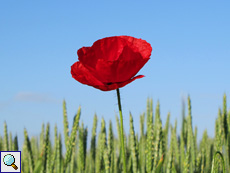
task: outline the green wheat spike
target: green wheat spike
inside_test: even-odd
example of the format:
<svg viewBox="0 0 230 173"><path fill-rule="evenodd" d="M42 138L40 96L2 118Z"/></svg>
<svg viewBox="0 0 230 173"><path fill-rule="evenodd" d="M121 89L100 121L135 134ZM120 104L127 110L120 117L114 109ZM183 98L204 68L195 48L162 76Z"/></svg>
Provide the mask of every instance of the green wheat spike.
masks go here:
<svg viewBox="0 0 230 173"><path fill-rule="evenodd" d="M75 160L75 152L76 148L74 147L72 152L73 152L71 157L70 166L70 173L75 173L76 172L75 167L76 167Z"/></svg>
<svg viewBox="0 0 230 173"><path fill-rule="evenodd" d="M29 168L30 172L33 172L34 166L34 162L33 155L31 147L31 144L29 139L28 134L26 129L24 129L24 135L25 141L25 145L27 152L27 154L29 162Z"/></svg>
<svg viewBox="0 0 230 173"><path fill-rule="evenodd" d="M76 145L75 143L77 131L78 130L79 122L81 111L81 106L80 108L79 106L78 111L74 118L72 129L68 142L68 145L65 147L67 148L65 161L64 164L64 169L63 171L65 172L68 165L70 161L72 152L72 148Z"/></svg>
<svg viewBox="0 0 230 173"><path fill-rule="evenodd" d="M5 121L4 124L4 151L9 151L9 147L8 136L7 125Z"/></svg>
<svg viewBox="0 0 230 173"><path fill-rule="evenodd" d="M84 153L84 170L85 168L86 163L87 149L87 140L88 132L88 128L87 127L82 130L84 130L83 133L83 139Z"/></svg>
<svg viewBox="0 0 230 173"><path fill-rule="evenodd" d="M158 99L155 111L155 115L154 126L152 128L153 133L152 131L152 133L154 137L154 138L152 136L152 142L154 139L155 137L155 143L158 141L156 139L157 135L160 135L160 133L159 129L163 128L162 127L162 125L160 117L160 104ZM156 150L156 147L155 149L152 147L153 152L157 151ZM154 144L155 147L159 144L159 140L158 143L158 144ZM155 161L155 165L156 167L156 163ZM155 152L154 156L156 154ZM159 157L155 158L158 159L158 158ZM159 136L158 137L159 139Z"/></svg>
<svg viewBox="0 0 230 173"><path fill-rule="evenodd" d="M64 158L61 163L61 167L60 172L63 173L65 171L64 168L65 170L64 165Z"/></svg>
<svg viewBox="0 0 230 173"><path fill-rule="evenodd" d="M39 157L38 145L36 137L31 137L30 142L33 155L34 164L35 163L36 163ZM37 164L33 165L36 166L36 165Z"/></svg>
<svg viewBox="0 0 230 173"><path fill-rule="evenodd" d="M156 170L156 168L161 156L164 154L163 151L163 141L162 128L162 124L160 119L158 119L158 121L156 129L156 135L154 149L154 159L153 170Z"/></svg>
<svg viewBox="0 0 230 173"><path fill-rule="evenodd" d="M185 147L183 134L182 130L183 132L183 128L181 131L180 140L180 169L181 171L184 170L184 166L185 152Z"/></svg>
<svg viewBox="0 0 230 173"><path fill-rule="evenodd" d="M151 99L147 98L147 106L146 110L147 118L148 119L150 115L150 100Z"/></svg>
<svg viewBox="0 0 230 173"><path fill-rule="evenodd" d="M170 117L170 113L168 113L166 122L165 126L163 130L164 144L163 148L164 146L164 152L167 152L168 146L168 135L169 129Z"/></svg>
<svg viewBox="0 0 230 173"><path fill-rule="evenodd" d="M149 112L151 120L153 121L153 99L150 99L149 102L149 111L151 112ZM153 123L153 122L152 121L152 123Z"/></svg>
<svg viewBox="0 0 230 173"><path fill-rule="evenodd" d="M156 133L155 127L157 130L157 126L160 120L160 104L158 99L156 108L155 113L155 122L154 120L155 124L154 122L154 129L155 133L154 136Z"/></svg>
<svg viewBox="0 0 230 173"><path fill-rule="evenodd" d="M200 153L198 155L200 162L196 164L200 166L198 170L202 171L201 170L205 171L204 170L205 168L204 161L206 158L206 154L208 151L207 147L206 147L208 140L207 142L208 137L207 134L207 130L205 130L202 137L200 144Z"/></svg>
<svg viewBox="0 0 230 173"><path fill-rule="evenodd" d="M96 149L96 137L97 121L97 117L95 113L93 123L92 133L91 140L91 144L90 148L91 158L92 158L90 166L92 167L92 171L95 172L95 165Z"/></svg>
<svg viewBox="0 0 230 173"><path fill-rule="evenodd" d="M101 135L99 141L100 139L99 143L100 141L100 156L102 159L100 160L104 163L102 163L103 167L103 171L105 169L104 160L105 160L104 155L104 150L107 146L106 131L105 122L104 118L102 118L101 125L101 129L100 131Z"/></svg>
<svg viewBox="0 0 230 173"><path fill-rule="evenodd" d="M228 132L227 137L228 138L224 140L223 152L222 150L225 159L226 165L226 171L229 172L230 167L229 169L230 164L229 166L230 161L229 158L230 160L229 156L230 152L229 145L230 138L229 140L230 135Z"/></svg>
<svg viewBox="0 0 230 173"><path fill-rule="evenodd" d="M112 162L114 155L113 153L114 149L114 138L112 126L112 122L110 119L109 125L108 140L107 139L108 143L108 148L107 152L108 156L108 160L110 164L110 172L113 172L113 162Z"/></svg>
<svg viewBox="0 0 230 173"><path fill-rule="evenodd" d="M188 130L187 125L187 121L185 117L185 102L183 98L182 103L182 132L184 144L187 146L187 132Z"/></svg>
<svg viewBox="0 0 230 173"><path fill-rule="evenodd" d="M96 173L98 173L102 171L104 171L105 167L104 162L105 164L104 159L104 150L106 147L106 134L105 123L104 118L102 118L101 123L101 127L98 139L98 143L96 155Z"/></svg>
<svg viewBox="0 0 230 173"><path fill-rule="evenodd" d="M228 135L230 132L230 111L229 109L227 117L228 123Z"/></svg>
<svg viewBox="0 0 230 173"><path fill-rule="evenodd" d="M131 152L131 148L130 145L131 147L131 142L130 137L131 139L131 134L128 133L127 138L126 154L127 166L127 172L132 172L132 161Z"/></svg>
<svg viewBox="0 0 230 173"><path fill-rule="evenodd" d="M61 134L59 134L59 135L55 142L57 147L57 156L55 168L57 173L61 173L61 166L62 156L61 141Z"/></svg>
<svg viewBox="0 0 230 173"><path fill-rule="evenodd" d="M154 143L153 142L154 138L153 127L153 114L150 112L151 108L150 104L151 102L149 98L147 101L147 146L146 151L145 151L147 155L146 160L146 171L149 173L152 171L153 163L152 164L153 160L153 147ZM155 124L156 126L156 121ZM154 128L156 128L155 126Z"/></svg>
<svg viewBox="0 0 230 173"><path fill-rule="evenodd" d="M223 133L224 135L224 130L222 122L223 122L222 118L224 117L221 116L222 114L220 107L218 113L218 118L216 122L216 130L215 145L215 151L220 151L222 150L223 142L224 144L223 138L224 140L224 136Z"/></svg>
<svg viewBox="0 0 230 173"><path fill-rule="evenodd" d="M127 172L132 172L132 157L131 156L129 156L129 153L125 154L128 155L126 156L128 161L129 161L127 162L128 164L127 164ZM128 156L128 157L127 156Z"/></svg>
<svg viewBox="0 0 230 173"><path fill-rule="evenodd" d="M114 152L115 148L113 148L112 155L111 156L110 167L110 171L111 173L115 172L115 153L114 155L115 150ZM114 145L114 140L112 141L113 143L113 147Z"/></svg>
<svg viewBox="0 0 230 173"><path fill-rule="evenodd" d="M79 133L78 138L78 151L77 158L78 172L83 172L84 168L84 160L83 162L84 158L84 151L83 140L83 136L84 126L83 121L80 127L79 126L78 135Z"/></svg>
<svg viewBox="0 0 230 173"><path fill-rule="evenodd" d="M40 157L39 144L39 137L35 137L34 136L31 140L32 143L32 139L34 140L32 144L32 150L35 156L36 155L36 157L34 157L34 159L35 163Z"/></svg>
<svg viewBox="0 0 230 173"><path fill-rule="evenodd" d="M131 150L132 166L132 171L133 173L137 173L138 171L138 157L136 147L136 142L137 144L135 137L135 133L133 123L133 118L130 112L130 146Z"/></svg>
<svg viewBox="0 0 230 173"><path fill-rule="evenodd" d="M210 164L208 165L209 167L210 168L211 163L214 156L215 150L214 150L214 144L213 143L209 146L210 147L210 153L209 153L211 157L210 157ZM210 170L210 169L209 170ZM210 172L210 171L209 172Z"/></svg>
<svg viewBox="0 0 230 173"><path fill-rule="evenodd" d="M18 143L18 139L17 134L14 139L14 145L13 143L14 147L13 146L14 150L14 151L18 151L19 150ZM1 146L0 148L1 150Z"/></svg>
<svg viewBox="0 0 230 173"><path fill-rule="evenodd" d="M43 163L42 168L42 172L45 172L49 170L46 170L47 166L47 160L48 160L47 158L49 153L48 152L49 148L48 150L49 145L48 147L49 143L49 139L50 127L49 123L47 123L45 135L44 145L43 145L42 160Z"/></svg>
<svg viewBox="0 0 230 173"><path fill-rule="evenodd" d="M219 132L218 130L219 139L218 137L221 147L223 145L224 141L223 142L224 137L224 133L223 118L221 109L219 109L218 116L219 122L218 120Z"/></svg>
<svg viewBox="0 0 230 173"><path fill-rule="evenodd" d="M43 151L44 145L44 139L45 141L44 137L45 131L45 127L44 123L42 123L42 127L40 135L40 146L39 144L40 148L40 153L44 152Z"/></svg>
<svg viewBox="0 0 230 173"><path fill-rule="evenodd" d="M120 126L120 122L118 117L116 114L116 124L118 136L118 143L119 141L118 145L119 151L119 156L121 156L121 151L122 153L121 148L121 135ZM120 164L119 162L118 164Z"/></svg>
<svg viewBox="0 0 230 173"><path fill-rule="evenodd" d="M170 148L169 147L168 157L168 161L166 165L166 171L164 172L169 173L170 173L172 169L173 159L173 152L174 154L173 147L173 135L171 135ZM173 127L171 127L171 133L173 131Z"/></svg>
<svg viewBox="0 0 230 173"><path fill-rule="evenodd" d="M227 120L228 122L227 117L227 103L226 99L227 101L226 94L224 94L223 99L223 113L222 117L223 121L224 133L225 139L227 140L228 131L228 127Z"/></svg>
<svg viewBox="0 0 230 173"><path fill-rule="evenodd" d="M196 125L195 127L194 138L195 147L195 151L196 157L198 153L197 144L197 139L198 129Z"/></svg>
<svg viewBox="0 0 230 173"><path fill-rule="evenodd" d="M115 137L113 142L114 144L112 145L114 145L113 160L113 164L112 162L113 166L113 172L117 173L118 171L118 160L119 156L117 156L117 140Z"/></svg>
<svg viewBox="0 0 230 173"><path fill-rule="evenodd" d="M196 162L198 159L198 152L197 141L197 137L198 131L197 126L195 126L194 139L194 148L195 152L194 150L195 154L195 162L194 168L195 166L195 172L198 168L197 165L199 164L197 163Z"/></svg>
<svg viewBox="0 0 230 173"><path fill-rule="evenodd" d="M178 171L179 167L179 160L180 162L179 153L179 148L177 138L177 120L175 120L175 124L173 129L172 130L172 135L171 133L172 137L172 139L171 137L173 147L174 159L174 163L175 169L177 169Z"/></svg>
<svg viewBox="0 0 230 173"><path fill-rule="evenodd" d="M78 172L83 172L85 166L84 153L84 140L83 142L84 138L83 140L84 136L84 124L82 123L80 128L79 129L79 136L78 149L78 153L77 157L78 156L77 160L78 166Z"/></svg>
<svg viewBox="0 0 230 173"><path fill-rule="evenodd" d="M205 156L204 149L202 148L200 153L198 153L197 164L197 172L199 172L204 173L205 164L204 166L205 160Z"/></svg>
<svg viewBox="0 0 230 173"><path fill-rule="evenodd" d="M50 163L51 161L51 145L50 141L48 141L48 145L46 146L47 148L47 153L46 166L46 172L48 173L52 172L50 171L51 167Z"/></svg>
<svg viewBox="0 0 230 173"><path fill-rule="evenodd" d="M163 154L157 165L156 169L156 173L161 173L162 171L164 159L164 158Z"/></svg>
<svg viewBox="0 0 230 173"><path fill-rule="evenodd" d="M86 159L86 163L85 172L95 172L95 170L93 170L92 163L93 163L92 160L91 153L87 153Z"/></svg>
<svg viewBox="0 0 230 173"><path fill-rule="evenodd" d="M193 143L192 138L193 140L192 131L192 130L190 126L190 118L188 115L188 135L187 140L188 138L187 143L187 148L189 149L189 153L187 149L186 160L188 157L190 161L189 162L188 161L189 165L190 172L193 172L194 167L192 155L192 149Z"/></svg>
<svg viewBox="0 0 230 173"><path fill-rule="evenodd" d="M227 101L226 94L224 94L223 99L223 112L222 117L223 125L222 125L224 129L223 128L224 134L224 139L222 139L223 141L223 151L224 149L223 153L225 160L226 163L229 163L229 156L228 158L229 154L227 153L230 153L228 146L228 140L229 142L228 135L228 125L227 110ZM229 168L229 164L226 164L226 169L228 172Z"/></svg>
<svg viewBox="0 0 230 173"><path fill-rule="evenodd" d="M115 155L114 158L115 158L114 161L114 172L117 172L118 173L122 171L122 162L121 158L122 159L121 153L120 149L121 151L120 147L120 143L119 145L120 142L119 139L117 139L114 141L114 145L116 148L114 154Z"/></svg>
<svg viewBox="0 0 230 173"><path fill-rule="evenodd" d="M220 123L221 125L220 121L221 123L221 111L219 107L218 112L218 118L216 119L215 126L215 149L216 151L220 150L221 142L221 135L222 133Z"/></svg>
<svg viewBox="0 0 230 173"><path fill-rule="evenodd" d="M57 155L57 143L58 137L57 126L55 123L54 133L55 131L54 138L54 146L53 151L50 162L51 162L50 165L50 171L51 173L54 172L54 168Z"/></svg>
<svg viewBox="0 0 230 173"><path fill-rule="evenodd" d="M145 159L146 161L145 155L146 157L145 148L145 139L146 141L145 137L144 130L145 114L143 113L140 117L140 132L141 134L139 144L139 165L138 167L140 168L140 172L142 173L142 172L144 173L145 171Z"/></svg>
<svg viewBox="0 0 230 173"><path fill-rule="evenodd" d="M31 166L29 162L31 159L28 158L28 152L26 144L27 143L26 140L25 138L25 141L23 145L22 153L26 153L21 156L22 158L22 163L21 161L22 165L21 164L23 172L32 172L30 170L30 166ZM25 137L25 132L24 135Z"/></svg>
<svg viewBox="0 0 230 173"><path fill-rule="evenodd" d="M138 150L139 152L139 146L140 148L139 143L139 137L137 132L135 136L135 142L136 146L135 150L136 148L137 157L138 163L137 161L138 173L140 169L138 162L139 163L140 162L139 157L140 157L139 154Z"/></svg>
<svg viewBox="0 0 230 173"><path fill-rule="evenodd" d="M226 163L225 170L228 172L229 172L229 164L226 164L229 163L228 152L228 147L227 149L228 145L227 147L227 141L226 141L223 147L223 151L222 151L225 163Z"/></svg>
<svg viewBox="0 0 230 173"><path fill-rule="evenodd" d="M191 171L190 167L191 157L191 153L190 155L191 150L190 146L187 148L186 157L184 161L183 169L183 173L187 173L191 172L190 169Z"/></svg>
<svg viewBox="0 0 230 173"><path fill-rule="evenodd" d="M230 164L230 111L229 109L227 117L228 121L228 135L227 142L228 154L229 166Z"/></svg>
<svg viewBox="0 0 230 173"><path fill-rule="evenodd" d="M217 166L215 165L215 161L216 161L218 154L221 160L221 162L223 173L225 173L225 165L224 158L221 152L217 151L214 155L214 158L213 159L211 173L212 173L216 172L218 169L219 165Z"/></svg>
<svg viewBox="0 0 230 173"><path fill-rule="evenodd" d="M122 163L123 165L122 161L121 148L119 139L118 138L116 142L118 153L120 154L118 154L116 163L117 165L117 172L119 172L117 173L122 172L123 168L122 170Z"/></svg>
<svg viewBox="0 0 230 173"><path fill-rule="evenodd" d="M68 145L69 139L69 125L67 117L67 113L66 104L65 100L63 100L63 117L64 131L64 136L65 144L66 148L69 144Z"/></svg>
<svg viewBox="0 0 230 173"><path fill-rule="evenodd" d="M203 154L202 153L204 152L200 151L202 152L197 153L196 162L195 168L196 166L195 171L196 172L201 172L201 170L202 158Z"/></svg>
<svg viewBox="0 0 230 173"><path fill-rule="evenodd" d="M195 161L196 161L195 144L194 137L192 125L192 120L191 105L191 100L189 95L188 98L188 118L187 116L188 120L187 119L188 123L188 139L187 144L188 148L192 149L191 150L190 152L191 156L190 169L193 173L196 164Z"/></svg>
<svg viewBox="0 0 230 173"><path fill-rule="evenodd" d="M208 171L209 173L211 169L210 168L210 164L207 163L206 160L207 157L206 156L207 153L204 153L202 157L201 171L201 173L204 173Z"/></svg>
<svg viewBox="0 0 230 173"><path fill-rule="evenodd" d="M154 173L156 168L156 167L159 160L163 153L162 148L163 147L160 148L161 145L162 147L162 141L163 141L162 136L162 124L160 118L160 105L158 100L156 108L155 119L154 132L155 140L153 150L154 148L153 155L154 159L153 166Z"/></svg>
<svg viewBox="0 0 230 173"><path fill-rule="evenodd" d="M158 168L159 171L159 164L161 164L161 158L162 160L164 156L166 152L165 153L164 144L164 139L162 127L162 123L161 125L160 134L160 141L159 148L159 152L158 156L159 155L157 164L156 164L155 168L156 172ZM162 161L162 166L163 164L163 159Z"/></svg>
<svg viewBox="0 0 230 173"><path fill-rule="evenodd" d="M127 167L127 172L132 172L132 163L131 154L131 150L130 145L131 147L131 142L130 137L131 139L131 134L128 133L127 138L126 144L128 144L124 146L126 146L126 151L125 149L126 153Z"/></svg>
<svg viewBox="0 0 230 173"><path fill-rule="evenodd" d="M9 151L13 151L13 147L12 134L13 133L9 132Z"/></svg>
<svg viewBox="0 0 230 173"><path fill-rule="evenodd" d="M32 172L37 173L42 173L42 160L40 157L35 163L34 171Z"/></svg>
<svg viewBox="0 0 230 173"><path fill-rule="evenodd" d="M205 163L201 163L204 165L204 172L209 172L212 170L210 169L212 157L213 154L212 147L213 149L212 145L213 145L211 140L208 137L207 130L205 130L203 134L201 145L200 148L201 146L204 150L204 157Z"/></svg>
<svg viewBox="0 0 230 173"><path fill-rule="evenodd" d="M65 172L68 172L69 173L70 172L70 164L68 164L68 166L66 167ZM72 157L72 156L71 156ZM70 163L70 162L69 163Z"/></svg>
<svg viewBox="0 0 230 173"><path fill-rule="evenodd" d="M31 147L33 155L34 164L34 168L33 172L36 173L40 173L42 169L42 158L40 156L38 141L36 137L31 137L30 144L31 142Z"/></svg>
<svg viewBox="0 0 230 173"><path fill-rule="evenodd" d="M50 127L49 123L48 122L46 126L44 145L42 158L43 162L42 172L46 172L50 169L46 169L48 168L46 167L50 165L47 165L49 161L49 151L50 153L49 148L49 144L50 140L49 142Z"/></svg>
<svg viewBox="0 0 230 173"><path fill-rule="evenodd" d="M106 173L110 173L110 163L109 159L108 155L109 157L108 148L106 148L105 147L104 151L103 155L104 154L103 158L104 158L105 172Z"/></svg>
<svg viewBox="0 0 230 173"><path fill-rule="evenodd" d="M140 136L143 137L144 135L144 128L145 118L145 114L143 113L140 117Z"/></svg>
<svg viewBox="0 0 230 173"><path fill-rule="evenodd" d="M147 130L148 128L147 135L147 147L145 152L147 156L146 157L146 171L149 173L151 172L152 168L153 152L152 153L153 147L153 140L152 127L152 123L151 125L148 121L149 125L148 123L147 128L148 126Z"/></svg>

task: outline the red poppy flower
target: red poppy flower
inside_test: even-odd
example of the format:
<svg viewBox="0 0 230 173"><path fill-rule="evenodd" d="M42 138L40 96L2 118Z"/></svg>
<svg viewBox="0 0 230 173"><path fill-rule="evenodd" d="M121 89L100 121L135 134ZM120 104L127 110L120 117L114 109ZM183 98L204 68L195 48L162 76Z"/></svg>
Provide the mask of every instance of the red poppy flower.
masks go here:
<svg viewBox="0 0 230 173"><path fill-rule="evenodd" d="M141 75L135 76L138 72L150 58L151 53L152 49L151 45L144 40L128 36L115 36L111 37L108 37L98 40L90 47L84 47L80 48L77 52L79 61L75 63L71 66L71 71L72 77L81 83L87 85L92 86L103 91L108 91L120 88L130 83L136 79L144 77L145 76Z"/></svg>

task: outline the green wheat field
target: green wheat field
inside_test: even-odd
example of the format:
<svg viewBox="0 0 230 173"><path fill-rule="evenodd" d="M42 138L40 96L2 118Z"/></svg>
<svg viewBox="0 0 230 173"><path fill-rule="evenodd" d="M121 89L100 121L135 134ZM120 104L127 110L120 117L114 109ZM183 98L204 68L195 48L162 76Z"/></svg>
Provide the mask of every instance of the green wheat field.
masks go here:
<svg viewBox="0 0 230 173"><path fill-rule="evenodd" d="M223 100L223 106L219 109L215 124L215 134L214 138L210 138L205 130L201 140L197 142L197 128L192 126L191 103L190 96L187 100L188 114L183 113L181 129L177 133L177 121L171 125L169 112L165 125L163 127L160 112L160 105L159 101L154 109L152 99L147 99L147 105L146 112L140 115L139 119L134 120L140 122L140 129L134 129L132 116L130 113L129 132L125 132L125 146L127 169L127 173L165 173L176 172L191 173L230 172L230 111L227 111L226 95L224 93ZM77 113L74 117L73 125L70 125L67 120L66 104L63 100L63 115L64 133L58 133L58 129L55 125L54 132L54 141L51 141L50 135L51 131L49 124L42 124L40 136L35 136L29 137L26 128L24 131L24 141L22 149L22 173L106 173L119 173L123 172L121 155L120 124L118 117L116 115L116 122L109 122L109 130L106 127L104 119L98 120L96 115L94 116L93 125L89 132L83 123L79 124L81 112L80 106ZM0 151L19 151L17 135L13 137L11 132L8 132L6 123L4 123L4 133L0 135ZM88 133L92 134L90 146L87 147L87 141ZM95 133L99 127L99 134ZM117 131L117 137L113 134ZM111 126L116 124L116 127Z"/></svg>

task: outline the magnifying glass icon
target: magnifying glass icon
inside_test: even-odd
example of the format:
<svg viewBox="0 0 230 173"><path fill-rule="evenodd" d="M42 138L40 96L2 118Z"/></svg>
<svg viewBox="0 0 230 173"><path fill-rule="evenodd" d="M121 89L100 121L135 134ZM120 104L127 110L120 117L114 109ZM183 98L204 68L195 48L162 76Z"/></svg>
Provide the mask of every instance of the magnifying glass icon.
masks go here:
<svg viewBox="0 0 230 173"><path fill-rule="evenodd" d="M4 164L8 166L12 166L16 171L18 168L14 163L15 163L15 159L13 155L9 154L8 154L4 156L3 160Z"/></svg>

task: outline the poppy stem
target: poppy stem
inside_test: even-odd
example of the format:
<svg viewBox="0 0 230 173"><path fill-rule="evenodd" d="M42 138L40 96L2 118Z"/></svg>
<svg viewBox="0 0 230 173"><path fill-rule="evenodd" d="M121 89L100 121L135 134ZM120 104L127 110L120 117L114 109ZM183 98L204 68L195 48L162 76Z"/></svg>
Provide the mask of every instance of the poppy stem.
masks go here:
<svg viewBox="0 0 230 173"><path fill-rule="evenodd" d="M123 172L126 173L126 161L125 152L124 143L124 139L123 124L123 118L121 104L120 95L119 88L115 90L117 90L117 92L118 104L120 117L121 131L120 130L121 135L120 133L121 139L122 152L123 162Z"/></svg>

